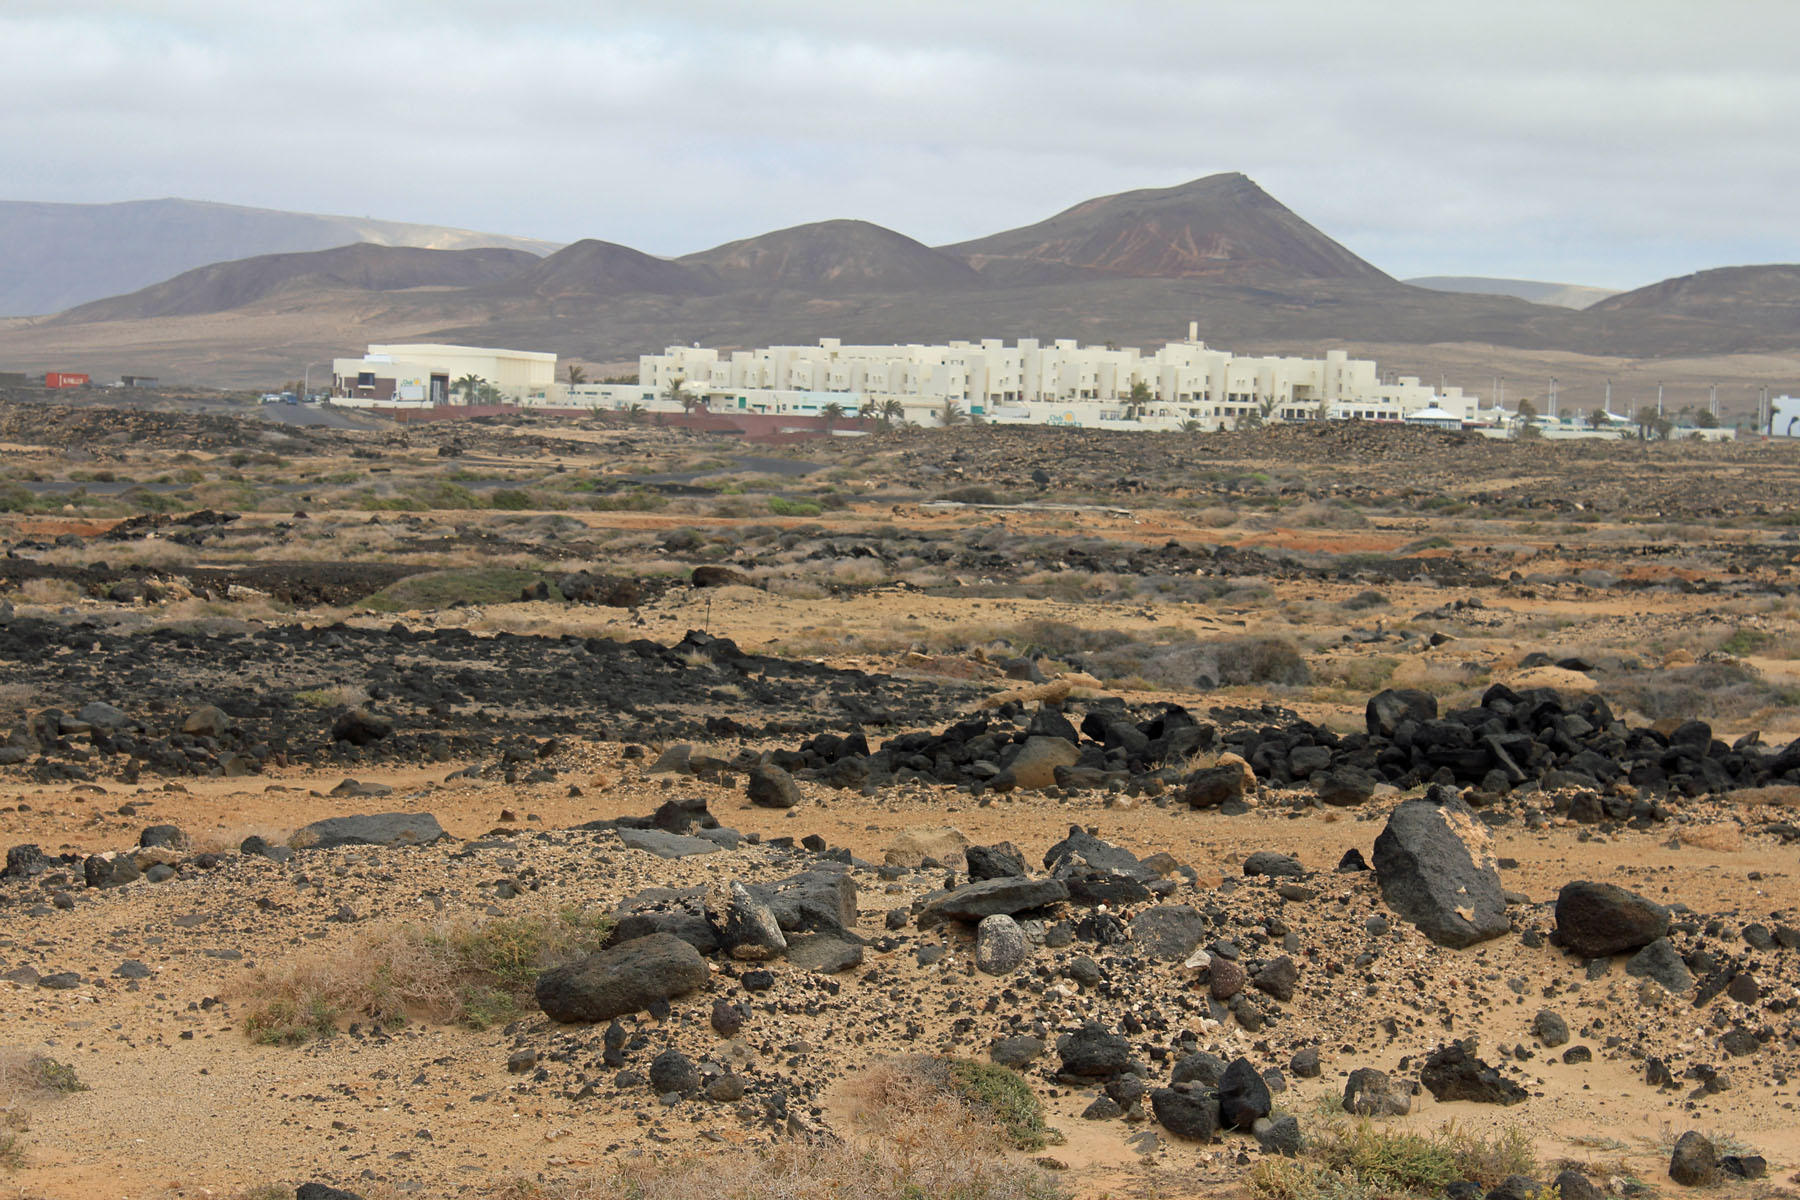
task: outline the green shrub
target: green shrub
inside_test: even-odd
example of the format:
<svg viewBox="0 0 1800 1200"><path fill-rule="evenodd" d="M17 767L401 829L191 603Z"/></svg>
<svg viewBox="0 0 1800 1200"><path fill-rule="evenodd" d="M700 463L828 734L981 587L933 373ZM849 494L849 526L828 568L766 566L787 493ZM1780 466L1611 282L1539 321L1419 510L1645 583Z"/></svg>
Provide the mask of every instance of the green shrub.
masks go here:
<svg viewBox="0 0 1800 1200"><path fill-rule="evenodd" d="M998 1126L1009 1145L1018 1150L1038 1150L1051 1143L1052 1132L1045 1123L1043 1107L1027 1081L1016 1072L1000 1065L974 1060L944 1059L951 1089L978 1114L992 1119Z"/></svg>
<svg viewBox="0 0 1800 1200"><path fill-rule="evenodd" d="M264 1044L295 1045L333 1035L341 1018L358 1017L389 1027L417 1016L483 1029L523 1012L539 973L600 949L613 924L605 915L569 910L473 923L427 925L405 923L362 930L350 943L304 955L279 967L260 970L247 985L250 1009L244 1025L249 1036Z"/></svg>
<svg viewBox="0 0 1800 1200"><path fill-rule="evenodd" d="M820 504L805 500L793 500L778 496L771 496L768 500L768 509L773 515L795 517L812 517L820 515L824 509Z"/></svg>
<svg viewBox="0 0 1800 1200"><path fill-rule="evenodd" d="M942 494L939 499L945 501L967 504L982 505L1005 505L1012 502L989 487L980 485L971 485L953 489Z"/></svg>
<svg viewBox="0 0 1800 1200"><path fill-rule="evenodd" d="M455 569L423 573L402 579L366 598L360 605L374 612L390 613L448 608L458 603L484 605L516 602L524 590L543 580L542 573L516 568L484 567ZM560 599L560 593L552 586L552 597Z"/></svg>
<svg viewBox="0 0 1800 1200"><path fill-rule="evenodd" d="M1720 650L1735 657L1744 657L1749 656L1770 643L1773 639L1772 635L1764 631L1747 627L1739 627L1718 646Z"/></svg>
<svg viewBox="0 0 1800 1200"><path fill-rule="evenodd" d="M1260 684L1301 685L1311 681L1311 672L1296 645L1285 638L1269 636L1245 636L1202 643L1211 650L1217 667L1216 678L1222 686L1243 686Z"/></svg>

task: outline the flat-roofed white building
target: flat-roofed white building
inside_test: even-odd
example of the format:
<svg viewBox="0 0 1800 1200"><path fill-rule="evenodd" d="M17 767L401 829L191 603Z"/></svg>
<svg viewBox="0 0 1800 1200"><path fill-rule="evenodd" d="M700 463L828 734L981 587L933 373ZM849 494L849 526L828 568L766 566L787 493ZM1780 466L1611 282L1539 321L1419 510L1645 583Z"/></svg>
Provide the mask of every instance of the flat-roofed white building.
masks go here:
<svg viewBox="0 0 1800 1200"><path fill-rule="evenodd" d="M418 407L483 402L457 386L459 381L472 376L493 388L493 401L511 404L543 404L550 401L556 386L557 355L549 353L439 344L371 344L363 357L333 360L332 403L351 406Z"/></svg>
<svg viewBox="0 0 1800 1200"><path fill-rule="evenodd" d="M1169 343L1147 357L1137 348L1082 346L1074 340L1021 339L1010 347L999 339L931 345L847 346L830 337L813 346L782 346L725 353L704 347L676 347L640 358L639 386L568 389L569 401L668 412L671 383L680 379L683 392L712 410L807 415L835 403L850 417L898 403L912 423L933 424L948 404L963 415L993 422L1147 429L1232 428L1262 420L1362 419L1397 422L1416 412L1433 409L1459 421L1479 421L1479 400L1454 387L1436 391L1411 375L1385 382L1375 363L1334 349L1320 359L1276 356L1240 356L1204 345L1191 324L1187 340Z"/></svg>

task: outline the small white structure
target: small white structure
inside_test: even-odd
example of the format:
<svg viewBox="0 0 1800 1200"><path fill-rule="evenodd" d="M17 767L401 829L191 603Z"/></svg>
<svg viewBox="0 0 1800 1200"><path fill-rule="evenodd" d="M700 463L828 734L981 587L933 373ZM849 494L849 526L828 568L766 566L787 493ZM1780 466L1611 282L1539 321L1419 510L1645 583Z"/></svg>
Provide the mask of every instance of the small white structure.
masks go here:
<svg viewBox="0 0 1800 1200"><path fill-rule="evenodd" d="M362 358L334 360L331 399L333 404L357 407L432 407L437 405L481 403L481 398L458 389L458 381L472 377L493 388L492 400L510 404L542 404L550 401L555 386L557 355L549 353L437 344L370 345Z"/></svg>
<svg viewBox="0 0 1800 1200"><path fill-rule="evenodd" d="M1434 428L1459 429L1463 427L1464 417L1434 405L1408 414L1403 419L1405 423Z"/></svg>
<svg viewBox="0 0 1800 1200"><path fill-rule="evenodd" d="M1766 432L1773 437L1800 437L1800 398L1783 395L1770 399L1770 426Z"/></svg>

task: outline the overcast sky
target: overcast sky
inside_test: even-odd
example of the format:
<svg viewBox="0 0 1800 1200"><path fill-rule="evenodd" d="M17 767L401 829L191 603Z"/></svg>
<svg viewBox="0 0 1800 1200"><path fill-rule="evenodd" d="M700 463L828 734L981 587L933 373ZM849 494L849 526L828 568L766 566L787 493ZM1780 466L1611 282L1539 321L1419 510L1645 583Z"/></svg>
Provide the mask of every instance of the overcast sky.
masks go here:
<svg viewBox="0 0 1800 1200"><path fill-rule="evenodd" d="M805 221L859 216L937 245L1029 223L1092 196L1242 170L1308 221L1391 273L1512 276L1625 287L1716 265L1800 260L1800 4L1787 0L1504 0L1089 0L664 0L629 4L591 0L0 0L0 199L100 202L170 196L451 225L563 241L592 236L671 256Z"/></svg>

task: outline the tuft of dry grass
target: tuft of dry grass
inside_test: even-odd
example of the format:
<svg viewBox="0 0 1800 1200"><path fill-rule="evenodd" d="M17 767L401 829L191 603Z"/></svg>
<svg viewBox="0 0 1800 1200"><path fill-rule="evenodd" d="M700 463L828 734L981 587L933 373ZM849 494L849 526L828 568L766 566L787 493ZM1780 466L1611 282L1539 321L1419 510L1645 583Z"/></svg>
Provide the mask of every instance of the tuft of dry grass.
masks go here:
<svg viewBox="0 0 1800 1200"><path fill-rule="evenodd" d="M340 946L309 950L279 965L257 971L241 988L250 1008L244 1024L248 1035L263 1044L296 1045L332 1035L346 1016L391 1026L416 1018L482 1029L522 1012L539 972L599 950L612 926L609 918L573 910L474 922L404 923L365 929Z"/></svg>
<svg viewBox="0 0 1800 1200"><path fill-rule="evenodd" d="M1451 1183L1469 1179L1487 1190L1511 1175L1533 1176L1538 1166L1529 1135L1521 1127L1508 1127L1489 1138L1449 1122L1433 1134L1390 1128L1365 1120L1353 1122L1340 1119L1326 1122L1310 1137L1301 1159L1266 1158L1253 1167L1246 1181L1254 1200L1382 1200L1393 1197L1439 1197Z"/></svg>
<svg viewBox="0 0 1800 1200"><path fill-rule="evenodd" d="M12 1172L23 1168L26 1162L24 1135L30 1128L29 1106L55 1097L88 1090L78 1077L73 1067L41 1052L15 1046L0 1047L0 1171Z"/></svg>
<svg viewBox="0 0 1800 1200"><path fill-rule="evenodd" d="M1057 1200L1065 1194L1045 1172L1006 1160L1007 1136L995 1115L979 1102L971 1103L948 1084L946 1072L920 1064L943 1062L921 1056L879 1063L846 1085L857 1123L844 1138L791 1136L768 1148L739 1147L712 1153L692 1153L661 1161L622 1161L582 1180L520 1183L503 1195L509 1200L922 1200Z"/></svg>
<svg viewBox="0 0 1800 1200"><path fill-rule="evenodd" d="M0 1109L10 1110L24 1103L87 1090L87 1086L80 1082L73 1067L43 1053L10 1046L0 1048Z"/></svg>

